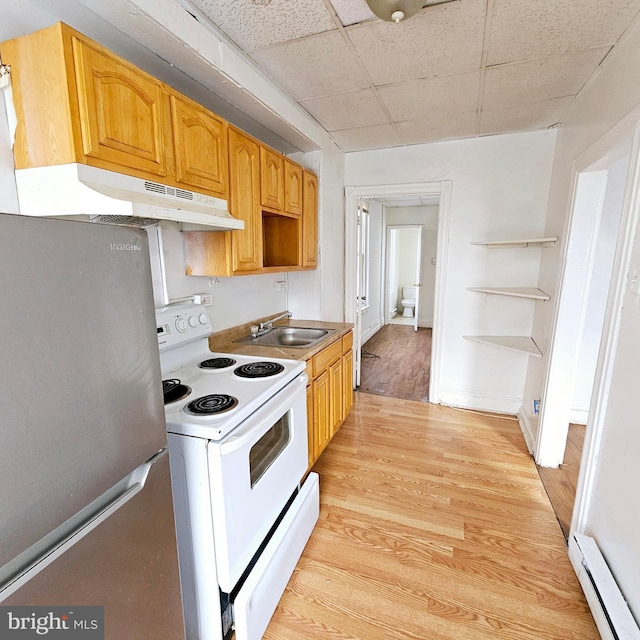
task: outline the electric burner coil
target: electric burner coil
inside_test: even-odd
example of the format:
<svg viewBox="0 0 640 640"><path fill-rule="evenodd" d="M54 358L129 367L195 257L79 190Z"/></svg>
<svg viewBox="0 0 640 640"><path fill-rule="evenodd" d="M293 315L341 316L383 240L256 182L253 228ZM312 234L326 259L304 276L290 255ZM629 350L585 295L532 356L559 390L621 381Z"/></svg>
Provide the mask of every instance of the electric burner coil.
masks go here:
<svg viewBox="0 0 640 640"><path fill-rule="evenodd" d="M236 360L232 358L226 357L216 357L214 358L206 359L198 364L198 367L204 369L223 369L228 368L236 364Z"/></svg>
<svg viewBox="0 0 640 640"><path fill-rule="evenodd" d="M248 379L255 378L263 378L276 375L284 371L284 366L279 363L268 361L257 361L242 365L234 369L234 374L239 377Z"/></svg>
<svg viewBox="0 0 640 640"><path fill-rule="evenodd" d="M180 400L186 397L191 393L191 389L189 386L182 384L179 379L168 379L162 381L163 389L164 405L169 404Z"/></svg>
<svg viewBox="0 0 640 640"><path fill-rule="evenodd" d="M213 415L229 411L238 405L238 400L232 396L224 394L209 394L198 398L188 403L185 409L186 412L194 415Z"/></svg>

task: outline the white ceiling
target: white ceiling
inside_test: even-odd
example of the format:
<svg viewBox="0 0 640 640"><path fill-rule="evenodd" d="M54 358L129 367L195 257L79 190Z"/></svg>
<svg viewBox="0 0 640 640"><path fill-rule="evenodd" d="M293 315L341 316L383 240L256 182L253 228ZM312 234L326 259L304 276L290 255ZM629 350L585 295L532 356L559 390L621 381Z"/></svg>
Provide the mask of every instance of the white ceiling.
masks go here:
<svg viewBox="0 0 640 640"><path fill-rule="evenodd" d="M198 18L210 20L290 96L328 131L337 145L345 152L504 133L545 129L562 122L572 101L640 12L640 0L460 0L424 8L413 17L398 24L384 22L373 15L363 0L183 0Z"/></svg>

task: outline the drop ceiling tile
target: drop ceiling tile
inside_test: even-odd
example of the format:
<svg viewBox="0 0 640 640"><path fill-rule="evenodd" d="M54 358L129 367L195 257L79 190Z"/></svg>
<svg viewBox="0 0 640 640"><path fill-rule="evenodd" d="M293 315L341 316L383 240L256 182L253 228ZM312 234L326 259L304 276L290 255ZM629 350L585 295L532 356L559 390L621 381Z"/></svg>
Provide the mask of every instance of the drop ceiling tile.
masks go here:
<svg viewBox="0 0 640 640"><path fill-rule="evenodd" d="M334 131L389 123L389 119L372 89L366 89L358 91L300 101L301 106L307 110L328 131Z"/></svg>
<svg viewBox="0 0 640 640"><path fill-rule="evenodd" d="M480 68L481 62L486 4L484 0L466 0L423 9L413 17L404 22L397 24L377 20L349 27L346 31L375 85L394 84L422 78L472 71Z"/></svg>
<svg viewBox="0 0 640 640"><path fill-rule="evenodd" d="M640 0L534 0L494 0L487 63L491 65L514 61L545 57L557 54L614 44L640 10Z"/></svg>
<svg viewBox="0 0 640 640"><path fill-rule="evenodd" d="M364 88L369 86L369 82L350 49L338 31L334 30L254 52L251 57L283 88L296 100L300 100L342 93Z"/></svg>
<svg viewBox="0 0 640 640"><path fill-rule="evenodd" d="M485 135L546 129L562 122L574 98L572 95L568 97L556 98L528 105L495 109L486 109L481 112L479 131L479 135Z"/></svg>
<svg viewBox="0 0 640 640"><path fill-rule="evenodd" d="M476 111L462 114L439 116L421 120L400 122L396 124L402 138L403 143L407 145L433 142L445 140L475 137L477 120Z"/></svg>
<svg viewBox="0 0 640 640"><path fill-rule="evenodd" d="M495 66L486 69L482 109L492 109L525 105L553 98L577 94L610 49L605 47L581 52L569 53L533 61Z"/></svg>
<svg viewBox="0 0 640 640"><path fill-rule="evenodd" d="M393 126L389 125L379 125L333 132L331 136L339 147L345 152L357 151L393 147L402 145L402 141Z"/></svg>
<svg viewBox="0 0 640 640"><path fill-rule="evenodd" d="M323 0L306 0L302 2L292 2L288 0L272 0L267 4L255 3L251 0L191 0L196 8L206 15L209 19L241 48L248 52L266 46L337 28L336 25Z"/></svg>
<svg viewBox="0 0 640 640"><path fill-rule="evenodd" d="M443 115L470 112L476 110L478 105L480 82L480 71L477 72L417 80L400 84L388 85L378 88L379 93L394 121L416 120L420 118L427 118L437 115Z"/></svg>
<svg viewBox="0 0 640 640"><path fill-rule="evenodd" d="M376 19L376 17L370 9L364 0L330 0L343 26L348 26L372 19Z"/></svg>

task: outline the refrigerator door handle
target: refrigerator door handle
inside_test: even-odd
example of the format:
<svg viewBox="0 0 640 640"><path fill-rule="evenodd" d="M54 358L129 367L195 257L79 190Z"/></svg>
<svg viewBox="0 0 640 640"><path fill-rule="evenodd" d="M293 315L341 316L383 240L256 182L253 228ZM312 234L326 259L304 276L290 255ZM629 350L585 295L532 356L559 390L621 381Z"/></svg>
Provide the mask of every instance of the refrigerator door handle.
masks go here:
<svg viewBox="0 0 640 640"><path fill-rule="evenodd" d="M24 552L0 568L0 602L17 590L36 574L45 568L72 546L83 538L143 489L152 466L158 459L167 454L167 447L154 454L151 458L131 472L113 487Z"/></svg>

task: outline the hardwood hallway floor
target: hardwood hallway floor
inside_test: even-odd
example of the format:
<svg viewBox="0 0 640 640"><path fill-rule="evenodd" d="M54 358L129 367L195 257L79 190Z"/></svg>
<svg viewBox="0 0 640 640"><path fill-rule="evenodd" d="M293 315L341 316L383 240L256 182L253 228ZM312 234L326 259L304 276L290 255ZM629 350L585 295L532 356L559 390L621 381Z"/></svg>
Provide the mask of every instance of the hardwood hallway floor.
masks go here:
<svg viewBox="0 0 640 640"><path fill-rule="evenodd" d="M428 396L431 349L432 328L419 328L417 332L410 326L388 324L384 326L362 346L361 377L359 391L369 393L419 401L423 400Z"/></svg>
<svg viewBox="0 0 640 640"><path fill-rule="evenodd" d="M516 422L424 403L357 393L354 409L315 466L321 482L321 516L264 636L266 640L594 640L600 638L567 556L563 535Z"/></svg>
<svg viewBox="0 0 640 640"><path fill-rule="evenodd" d="M565 539L568 539L576 494L582 453L586 429L585 425L570 424L568 434L567 442L563 464L557 469L538 467L538 471L563 532Z"/></svg>

